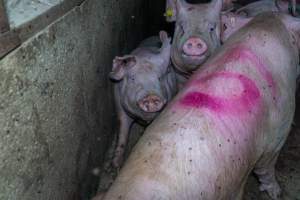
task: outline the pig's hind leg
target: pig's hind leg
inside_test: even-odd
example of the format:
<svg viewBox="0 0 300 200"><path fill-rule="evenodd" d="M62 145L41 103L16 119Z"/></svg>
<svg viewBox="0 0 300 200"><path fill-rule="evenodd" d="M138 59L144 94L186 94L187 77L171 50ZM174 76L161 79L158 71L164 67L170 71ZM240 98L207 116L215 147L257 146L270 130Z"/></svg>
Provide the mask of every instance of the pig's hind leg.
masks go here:
<svg viewBox="0 0 300 200"><path fill-rule="evenodd" d="M254 169L254 173L257 175L260 182L260 190L262 191L266 191L272 199L276 200L280 199L281 193L281 189L276 179L275 174L275 165L277 161L280 151L284 144L286 140L291 129L291 125L293 120L293 115L289 114L283 118L286 120L281 120L281 126L278 127L276 132L273 132L273 142L270 142L270 145L259 161L256 164Z"/></svg>
<svg viewBox="0 0 300 200"><path fill-rule="evenodd" d="M258 177L260 184L260 188L259 186L260 191L266 191L272 199L276 200L280 199L281 191L281 189L276 179L275 174L275 164L277 160L279 152L274 155L269 157L269 159L262 161L264 162L260 161L255 167L254 172Z"/></svg>

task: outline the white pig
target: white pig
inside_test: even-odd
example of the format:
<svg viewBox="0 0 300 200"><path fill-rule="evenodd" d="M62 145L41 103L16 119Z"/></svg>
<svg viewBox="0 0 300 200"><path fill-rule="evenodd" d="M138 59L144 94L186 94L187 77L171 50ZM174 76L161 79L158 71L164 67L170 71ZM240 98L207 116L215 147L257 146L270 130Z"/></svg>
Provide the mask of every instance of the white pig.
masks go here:
<svg viewBox="0 0 300 200"><path fill-rule="evenodd" d="M275 178L275 171L274 167L280 150L285 141L290 129L295 109L295 94L300 35L300 20L283 14L266 13L256 16L253 20L231 36L219 50L199 69L195 73L183 89L146 130L144 134L135 147L116 180L104 197L105 200L193 200L197 199L214 200L221 200L242 199L244 186L248 176L252 169L258 175L261 190L265 190L274 199L278 199L280 195L280 188Z"/></svg>

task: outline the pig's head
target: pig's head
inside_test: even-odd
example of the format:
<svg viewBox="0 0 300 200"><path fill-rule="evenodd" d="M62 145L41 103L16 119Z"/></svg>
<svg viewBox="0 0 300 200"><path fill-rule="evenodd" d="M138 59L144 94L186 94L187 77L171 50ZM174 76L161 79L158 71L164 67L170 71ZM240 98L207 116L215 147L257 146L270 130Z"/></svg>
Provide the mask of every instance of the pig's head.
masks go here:
<svg viewBox="0 0 300 200"><path fill-rule="evenodd" d="M137 54L128 55L121 57L116 57L113 61L113 66L112 71L110 74L110 78L118 82L121 91L120 93L121 103L125 110L129 111L132 114L146 121L151 121L157 113L163 108L167 101L167 95L162 84L162 80L169 71L170 54L171 44L166 32L162 31L160 33L160 38L162 45L159 52L151 51L136 50Z"/></svg>
<svg viewBox="0 0 300 200"><path fill-rule="evenodd" d="M205 61L220 44L220 15L222 8L222 0L213 0L209 3L203 4L190 4L183 0L167 0L166 16L168 22L176 21L174 37L171 50L171 57L174 65L181 72L189 74Z"/></svg>

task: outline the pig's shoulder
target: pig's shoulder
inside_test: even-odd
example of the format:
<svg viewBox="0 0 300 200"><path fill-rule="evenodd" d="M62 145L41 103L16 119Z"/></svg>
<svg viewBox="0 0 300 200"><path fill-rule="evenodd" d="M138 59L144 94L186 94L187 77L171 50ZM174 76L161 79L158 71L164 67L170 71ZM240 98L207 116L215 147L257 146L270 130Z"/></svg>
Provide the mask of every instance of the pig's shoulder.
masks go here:
<svg viewBox="0 0 300 200"><path fill-rule="evenodd" d="M246 25L246 30L254 33L265 32L274 33L283 32L287 31L287 30L284 24L281 19L280 15L278 13L272 12L266 12L259 14L255 17L249 23L247 27Z"/></svg>

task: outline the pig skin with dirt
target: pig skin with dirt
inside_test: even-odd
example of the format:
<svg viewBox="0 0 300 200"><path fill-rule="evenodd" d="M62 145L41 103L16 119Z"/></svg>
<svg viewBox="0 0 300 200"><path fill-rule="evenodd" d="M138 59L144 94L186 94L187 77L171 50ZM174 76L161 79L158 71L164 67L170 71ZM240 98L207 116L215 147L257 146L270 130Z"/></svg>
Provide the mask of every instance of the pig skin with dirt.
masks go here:
<svg viewBox="0 0 300 200"><path fill-rule="evenodd" d="M110 78L115 81L114 87L115 103L119 121L119 129L118 140L113 161L114 167L119 167L123 161L123 157L131 124L136 121L142 124L146 124L150 123L166 104L174 96L177 91L177 86L175 73L173 69L170 65L170 52L171 44L166 32L162 31L160 33L160 37L151 37L142 42L138 48L133 51L130 55L126 55L122 57L116 57L113 62L113 68L110 74Z"/></svg>
<svg viewBox="0 0 300 200"><path fill-rule="evenodd" d="M203 199L214 200L242 199L244 186L248 176L252 170L257 174L260 182L260 189L267 192L274 199L279 199L280 188L275 178L275 171L274 167L280 150L288 135L291 125L295 108L295 94L299 46L300 23L299 19L280 14L267 13L257 16L245 26L231 36L226 42L200 69L196 71L186 85L146 130L121 170L116 180L106 194L103 200L156 200L160 199L185 200Z"/></svg>

